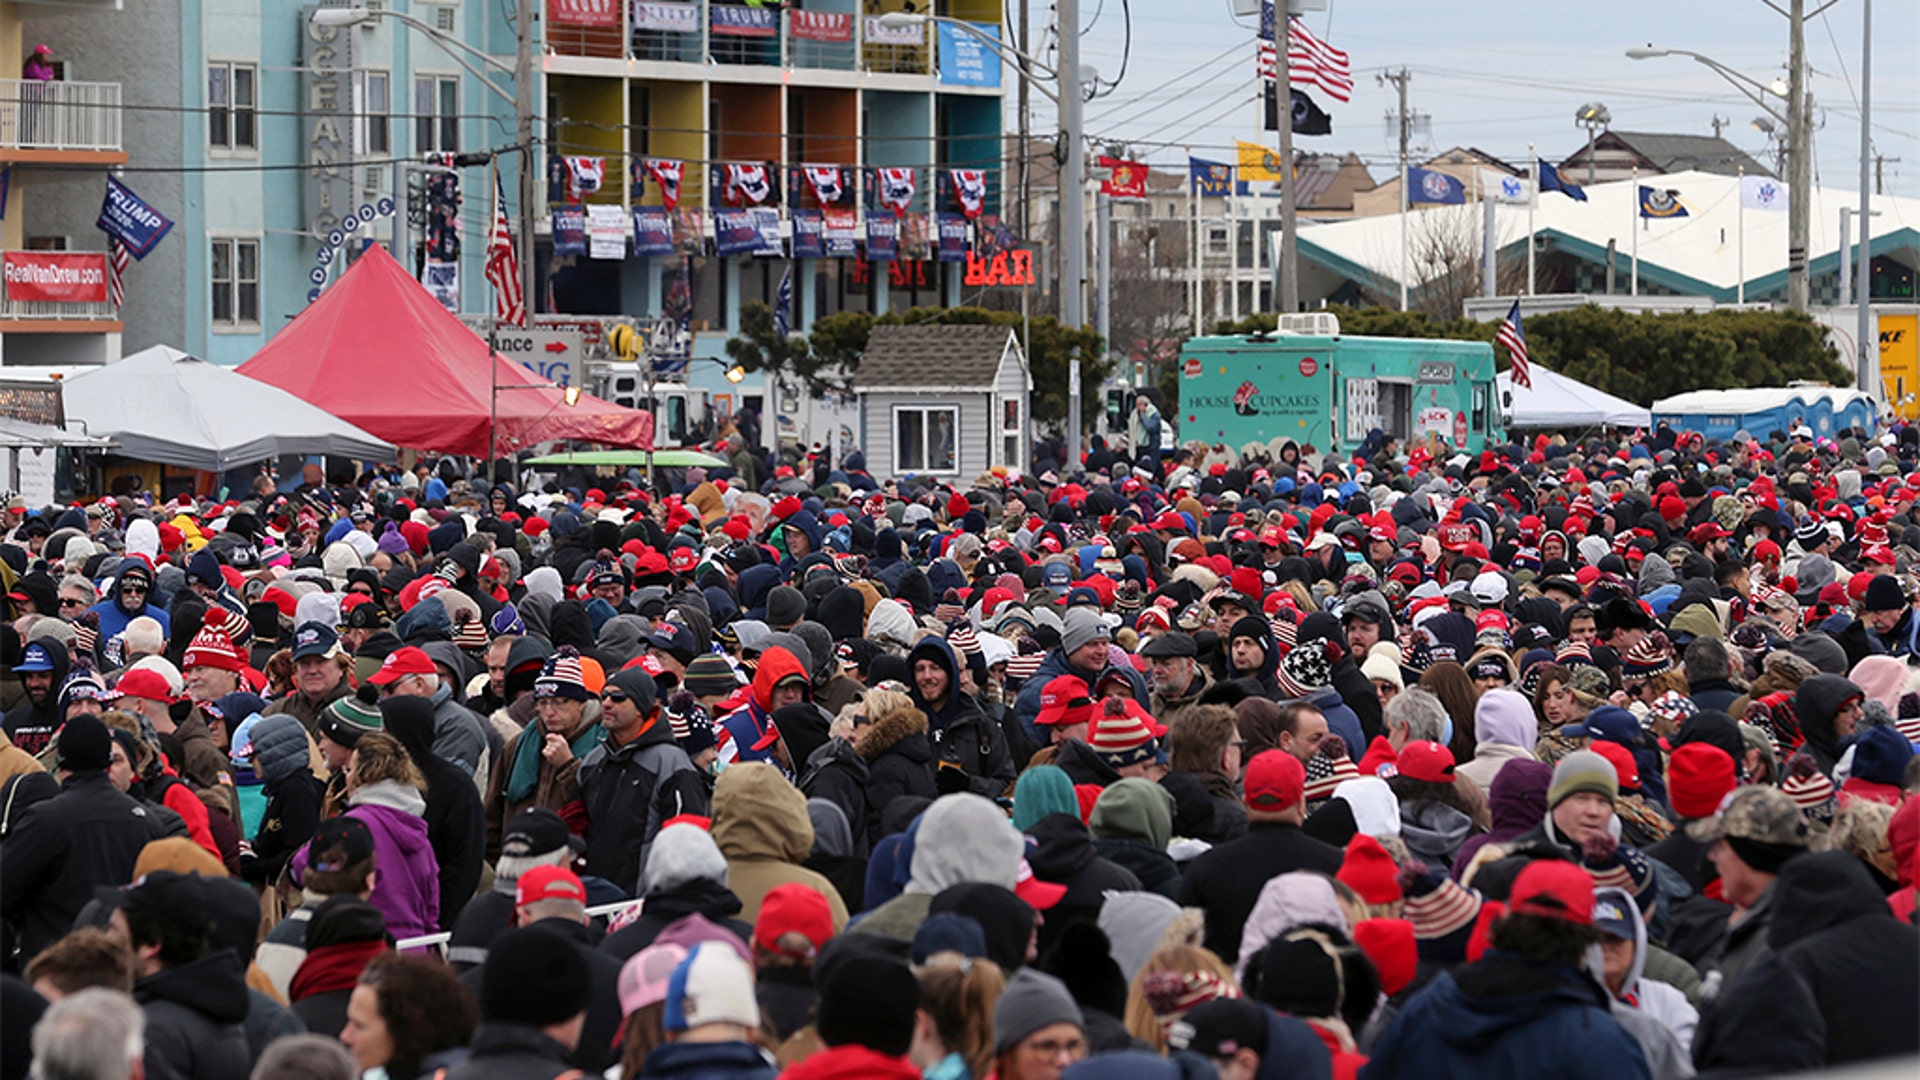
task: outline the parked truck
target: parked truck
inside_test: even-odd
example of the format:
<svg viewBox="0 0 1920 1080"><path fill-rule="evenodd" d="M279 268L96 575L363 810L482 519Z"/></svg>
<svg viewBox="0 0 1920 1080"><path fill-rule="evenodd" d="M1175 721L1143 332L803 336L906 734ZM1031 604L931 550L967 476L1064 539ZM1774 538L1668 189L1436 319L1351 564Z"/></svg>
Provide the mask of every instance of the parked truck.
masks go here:
<svg viewBox="0 0 1920 1080"><path fill-rule="evenodd" d="M1323 450L1356 450L1375 427L1404 441L1423 440L1431 433L1457 452L1474 452L1505 439L1496 397L1494 352L1488 342L1343 336L1333 314L1317 313L1283 318L1276 332L1191 338L1181 350L1178 406L1173 415L1182 442L1196 440L1235 447L1282 438Z"/></svg>

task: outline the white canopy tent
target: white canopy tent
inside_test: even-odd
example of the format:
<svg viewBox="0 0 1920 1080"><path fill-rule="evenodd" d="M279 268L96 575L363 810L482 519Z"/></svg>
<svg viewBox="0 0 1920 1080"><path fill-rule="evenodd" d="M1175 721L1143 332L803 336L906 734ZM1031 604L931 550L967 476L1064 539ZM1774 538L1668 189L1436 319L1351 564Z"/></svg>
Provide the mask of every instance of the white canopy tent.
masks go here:
<svg viewBox="0 0 1920 1080"><path fill-rule="evenodd" d="M87 433L112 439L129 458L219 472L282 454L325 454L372 461L390 461L398 457L395 447L285 391L166 346L158 346L64 380L64 407L70 422L83 420Z"/></svg>
<svg viewBox="0 0 1920 1080"><path fill-rule="evenodd" d="M1603 426L1646 427L1651 425L1651 411L1533 363L1530 368L1531 387L1514 388L1510 371L1498 373L1496 380L1502 403L1509 400L1507 425L1510 429L1579 428Z"/></svg>

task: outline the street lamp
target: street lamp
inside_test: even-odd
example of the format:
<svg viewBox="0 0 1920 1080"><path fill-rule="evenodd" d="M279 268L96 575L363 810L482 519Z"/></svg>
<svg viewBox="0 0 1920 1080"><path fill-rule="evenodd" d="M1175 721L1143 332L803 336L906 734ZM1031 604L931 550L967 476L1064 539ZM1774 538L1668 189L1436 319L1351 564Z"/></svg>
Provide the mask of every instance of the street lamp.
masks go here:
<svg viewBox="0 0 1920 1080"><path fill-rule="evenodd" d="M535 242L533 209L536 189L536 159L533 136L534 118L532 87L532 28L534 17L532 0L512 0L517 13L514 22L516 38L516 63L510 65L414 16L388 8L342 7L322 7L314 9L310 17L311 25L318 28L350 28L378 19L392 19L422 32L468 72L487 86L489 90L512 103L516 117L516 144L523 156L520 180L520 265L523 295L530 306L535 296ZM514 79L515 89L511 96L457 53L463 53Z"/></svg>
<svg viewBox="0 0 1920 1080"><path fill-rule="evenodd" d="M891 12L877 17L881 25L891 27L940 22L956 26L988 44L1002 59L1017 58L1019 76L1055 102L1061 132L1058 177L1062 266L1060 298L1060 322L1064 327L1077 328L1084 324L1083 289L1087 273L1085 191L1084 97L1080 82L1078 0L1054 0L1056 25L1063 29L1056 36L1059 61L1051 67L992 39L961 19L922 13ZM1082 365L1076 349L1069 364L1068 407L1068 470L1077 467L1081 460ZM1051 91L1028 73L1028 65L1051 75L1056 87Z"/></svg>
<svg viewBox="0 0 1920 1080"><path fill-rule="evenodd" d="M1660 48L1649 45L1626 49L1625 56L1635 61L1675 56L1690 58L1715 72L1760 108L1785 131L1785 153L1791 173L1789 177L1788 304L1794 310L1805 311L1809 301L1808 266L1806 256L1808 244L1812 180L1810 133L1811 96L1804 87L1796 4L1794 63L1790 80L1772 80L1765 84L1701 53L1689 50ZM1779 105L1783 98L1785 111Z"/></svg>
<svg viewBox="0 0 1920 1080"><path fill-rule="evenodd" d="M1595 143L1598 131L1607 129L1611 122L1611 116L1606 106L1597 102L1591 102L1581 105L1575 114L1576 126L1585 127L1588 135L1588 150L1587 185L1595 184Z"/></svg>

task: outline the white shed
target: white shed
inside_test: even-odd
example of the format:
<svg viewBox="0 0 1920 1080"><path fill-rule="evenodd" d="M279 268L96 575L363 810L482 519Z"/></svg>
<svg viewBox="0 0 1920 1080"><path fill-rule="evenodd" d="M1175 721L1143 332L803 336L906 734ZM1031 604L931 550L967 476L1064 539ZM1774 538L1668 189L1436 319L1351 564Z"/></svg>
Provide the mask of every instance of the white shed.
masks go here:
<svg viewBox="0 0 1920 1080"><path fill-rule="evenodd" d="M968 481L996 466L1025 471L1029 466L1031 377L1024 353L1012 328L989 325L886 325L874 327L853 384L860 403L861 441L869 470L879 476L902 477L913 474Z"/></svg>

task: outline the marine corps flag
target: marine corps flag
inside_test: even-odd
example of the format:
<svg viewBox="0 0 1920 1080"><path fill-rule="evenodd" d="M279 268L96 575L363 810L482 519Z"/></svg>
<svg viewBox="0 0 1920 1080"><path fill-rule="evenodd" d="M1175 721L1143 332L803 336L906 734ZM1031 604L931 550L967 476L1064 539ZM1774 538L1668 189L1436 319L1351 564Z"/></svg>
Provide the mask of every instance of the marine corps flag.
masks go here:
<svg viewBox="0 0 1920 1080"><path fill-rule="evenodd" d="M1110 179L1102 181L1101 193L1115 199L1142 199L1146 197L1147 166L1140 163L1103 156L1097 159L1098 167L1111 171Z"/></svg>
<svg viewBox="0 0 1920 1080"><path fill-rule="evenodd" d="M1296 88L1290 88L1292 117L1292 130L1295 135L1312 136L1332 135L1333 130L1331 117L1303 91ZM1264 86L1265 112L1264 130L1278 131L1278 83L1270 82Z"/></svg>
<svg viewBox="0 0 1920 1080"><path fill-rule="evenodd" d="M1237 145L1239 174L1242 180L1279 182L1283 177L1282 167L1276 150L1259 144L1239 141Z"/></svg>

